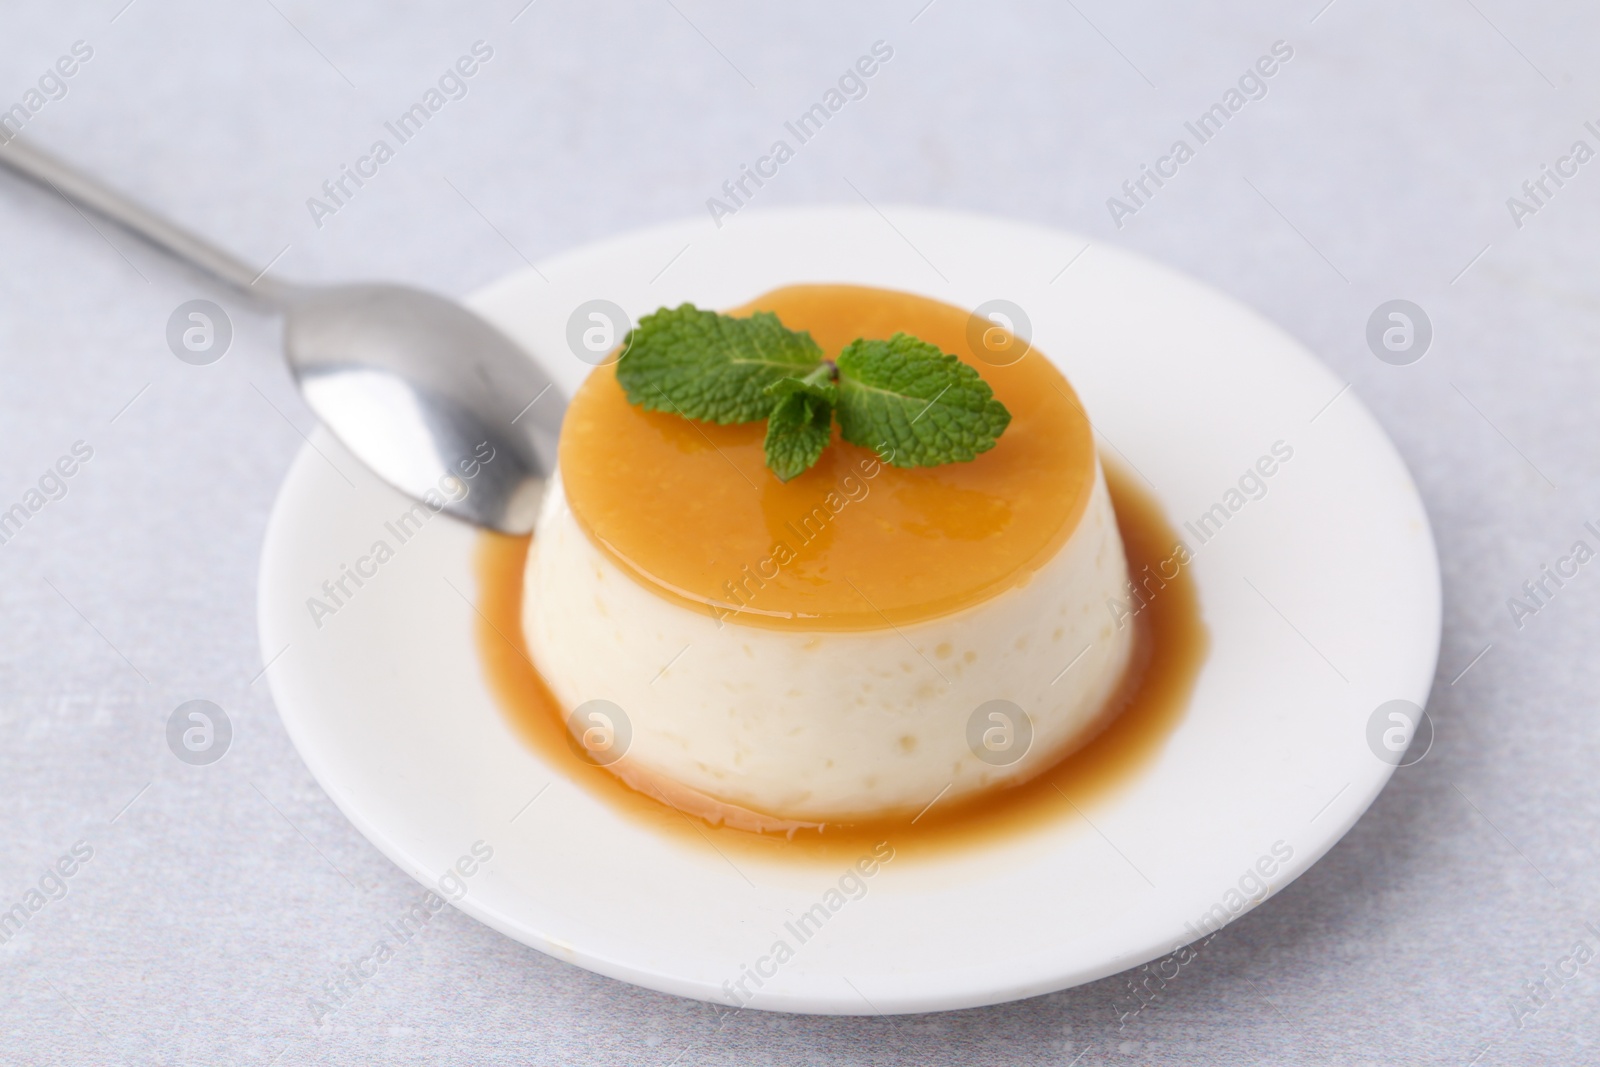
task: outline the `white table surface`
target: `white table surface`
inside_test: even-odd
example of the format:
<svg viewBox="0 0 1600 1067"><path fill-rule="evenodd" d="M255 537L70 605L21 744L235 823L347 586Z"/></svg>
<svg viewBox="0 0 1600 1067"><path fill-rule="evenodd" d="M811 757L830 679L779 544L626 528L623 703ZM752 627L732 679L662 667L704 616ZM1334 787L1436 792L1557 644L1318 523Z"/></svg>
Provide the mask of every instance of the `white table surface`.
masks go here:
<svg viewBox="0 0 1600 1067"><path fill-rule="evenodd" d="M1162 259L1257 307L1321 355L1382 419L1412 467L1435 524L1445 579L1445 627L1428 758L1401 771L1358 826L1311 872L1228 929L1120 1031L1128 975L1009 1006L916 1018L818 1018L739 1013L639 990L557 963L447 909L319 1027L310 1002L420 891L339 816L290 747L259 677L254 590L259 543L276 487L311 421L279 365L275 321L46 192L0 177L0 511L81 439L95 454L0 552L0 911L18 902L77 841L94 853L0 950L0 1061L7 1064L818 1063L1600 1063L1600 957L1559 979L1579 941L1600 955L1599 730L1600 563L1584 567L1518 628L1506 602L1600 522L1600 282L1592 240L1600 219L1600 161L1584 166L1517 227L1506 201L1581 138L1600 150L1600 82L1592 72L1600 17L1577 6L1482 0L1260 4L971 3L715 5L703 1L435 3L102 0L6 9L0 43L0 109L11 107L76 40L94 52L23 133L231 246L284 278L391 277L462 295L538 258L640 225L706 214L705 202L880 39L895 56L754 199L754 206L833 201L949 206L1067 227ZM304 203L479 39L494 58L320 229ZM1279 39L1294 59L1119 230L1105 204ZM179 362L164 340L172 309L195 296L221 301L236 327L228 356L206 368ZM1393 297L1420 303L1435 326L1432 350L1410 367L1380 363L1364 339L1368 314ZM236 736L221 763L188 767L166 748L166 717L195 697L227 708Z"/></svg>

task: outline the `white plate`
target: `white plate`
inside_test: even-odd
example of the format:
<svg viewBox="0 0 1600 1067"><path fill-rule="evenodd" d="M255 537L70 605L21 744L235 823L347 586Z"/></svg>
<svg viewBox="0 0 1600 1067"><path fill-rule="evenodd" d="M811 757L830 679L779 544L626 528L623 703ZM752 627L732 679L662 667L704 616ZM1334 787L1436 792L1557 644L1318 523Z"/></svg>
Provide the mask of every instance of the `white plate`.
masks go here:
<svg viewBox="0 0 1600 1067"><path fill-rule="evenodd" d="M1026 309L1036 345L1058 362L1082 396L1107 449L1117 449L1152 482L1175 528L1207 511L1279 440L1294 454L1197 554L1193 569L1212 646L1185 717L1136 782L1096 809L974 852L887 864L810 939L797 947L783 924L818 902L844 869L752 863L651 832L555 774L513 734L482 679L473 635L473 530L440 516L401 546L383 525L407 509L323 434L294 461L269 522L260 577L260 631L274 696L290 736L323 789L384 855L429 886L477 846L493 858L445 885L461 910L521 942L599 973L671 993L729 1003L724 986L786 939L797 952L760 986L753 1008L859 1014L965 1008L1053 991L1132 967L1193 940L1205 916L1243 912L1260 863L1275 891L1319 859L1367 808L1393 769L1368 746L1368 724L1378 706L1396 697L1425 705L1437 657L1441 608L1437 561L1425 512L1402 460L1364 407L1296 341L1236 302L1145 259L1070 234L985 218L919 209L824 208L741 214L719 230L692 222L627 235L548 261L480 292L472 304L543 358L569 393L589 370L567 347L567 318L585 300L610 299L636 318L662 305L735 306L768 289L799 281L852 282L918 292L968 308L1001 297ZM314 624L306 601L381 538L397 550L334 614Z"/></svg>

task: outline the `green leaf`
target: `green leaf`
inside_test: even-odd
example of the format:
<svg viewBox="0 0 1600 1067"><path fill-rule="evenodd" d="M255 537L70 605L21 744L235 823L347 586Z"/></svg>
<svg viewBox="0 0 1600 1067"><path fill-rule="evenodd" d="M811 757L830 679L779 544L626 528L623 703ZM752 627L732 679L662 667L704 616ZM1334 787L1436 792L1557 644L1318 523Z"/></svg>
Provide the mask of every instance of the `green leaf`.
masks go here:
<svg viewBox="0 0 1600 1067"><path fill-rule="evenodd" d="M767 465L781 481L787 482L815 464L831 439L833 404L809 390L793 389L786 392L768 417L765 451Z"/></svg>
<svg viewBox="0 0 1600 1067"><path fill-rule="evenodd" d="M900 467L929 466L968 461L991 448L1010 422L1010 414L975 370L953 356L902 332L887 341L857 339L842 352L837 362L840 375L837 411L844 439L876 451L884 461Z"/></svg>
<svg viewBox="0 0 1600 1067"><path fill-rule="evenodd" d="M774 406L765 389L784 377L803 377L818 366L822 353L808 333L787 330L771 312L759 312L743 319L701 310L687 303L673 309L664 308L642 318L624 341L624 352L617 364L616 375L630 402L651 410L669 411L688 418L722 424L752 422L766 417Z"/></svg>
<svg viewBox="0 0 1600 1067"><path fill-rule="evenodd" d="M778 400L768 418L768 431L765 442L767 466L783 481L787 482L815 464L831 439L832 413L838 397L837 370L834 362L826 361L802 378L784 377L767 386L764 392Z"/></svg>

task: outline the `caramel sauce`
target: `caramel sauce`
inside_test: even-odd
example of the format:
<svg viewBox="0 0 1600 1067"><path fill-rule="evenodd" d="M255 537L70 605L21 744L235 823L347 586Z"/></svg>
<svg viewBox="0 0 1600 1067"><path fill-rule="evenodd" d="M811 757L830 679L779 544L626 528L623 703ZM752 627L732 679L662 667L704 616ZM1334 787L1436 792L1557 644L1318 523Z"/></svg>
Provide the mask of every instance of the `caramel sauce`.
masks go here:
<svg viewBox="0 0 1600 1067"><path fill-rule="evenodd" d="M565 714L528 658L521 627L525 563L531 540L484 532L477 551L478 607L475 636L487 682L513 729L552 770L618 812L694 848L713 848L725 856L785 862L850 863L883 840L892 843L898 858L935 855L1001 841L1068 820L1116 795L1146 771L1182 718L1209 645L1193 577L1184 569L1151 596L1134 618L1139 630L1138 650L1116 697L1107 705L1098 734L1034 778L957 803L934 805L912 821L906 817L767 832L751 829L746 813L637 777L627 780L580 757L564 726ZM1154 498L1125 470L1106 462L1105 471L1131 574L1167 561L1179 539Z"/></svg>
<svg viewBox="0 0 1600 1067"><path fill-rule="evenodd" d="M996 447L970 463L904 470L877 463L872 453L836 440L816 467L785 485L764 468L761 424L719 427L629 407L609 367L591 374L570 407L560 448L564 487L580 525L623 569L661 594L703 610L707 604L735 611L738 624L844 631L933 617L974 604L1023 582L1058 550L1084 513L1096 457L1089 423L1068 383L1041 354L1031 351L1009 367L973 362L1014 417ZM522 635L522 600L529 539L483 533L477 555L479 613L476 636L487 682L514 729L551 769L620 813L694 847L777 861L851 861L883 840L913 857L996 841L1062 820L1115 794L1147 768L1183 715L1209 643L1192 577L1183 570L1150 597L1136 616L1136 656L1088 740L1032 779L958 802L936 803L919 815L823 825L781 822L632 770L626 757L608 769L589 762L568 735L562 708L531 662ZM846 286L797 286L770 293L733 313L772 310L791 328L808 330L830 357L857 336L884 337L902 329L963 357L971 354L968 312L908 294ZM1166 570L1178 538L1153 498L1120 467L1103 465L1131 573ZM724 586L787 539L795 556L737 601ZM831 492L843 500L841 520L806 528L804 517Z"/></svg>
<svg viewBox="0 0 1600 1067"><path fill-rule="evenodd" d="M921 621L971 606L1025 582L1060 550L1084 513L1094 480L1095 449L1090 425L1069 383L1046 357L1031 349L1010 365L995 366L973 357L970 312L913 294L854 286L805 285L774 290L729 314L773 311L788 328L808 331L830 359L856 338L887 338L902 330L958 356L978 371L1013 417L994 447L969 462L903 469L880 463L872 451L835 439L814 467L785 484L764 466L765 422L720 426L632 407L609 366L597 369L580 387L566 414L559 450L563 488L579 526L622 570L671 600L745 624L816 631L860 630Z"/></svg>

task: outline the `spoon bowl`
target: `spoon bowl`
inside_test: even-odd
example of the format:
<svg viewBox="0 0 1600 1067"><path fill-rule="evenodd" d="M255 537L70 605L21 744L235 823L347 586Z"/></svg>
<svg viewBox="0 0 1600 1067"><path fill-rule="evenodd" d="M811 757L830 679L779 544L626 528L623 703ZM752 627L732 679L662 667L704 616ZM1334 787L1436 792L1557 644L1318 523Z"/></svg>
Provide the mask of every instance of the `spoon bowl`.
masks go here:
<svg viewBox="0 0 1600 1067"><path fill-rule="evenodd" d="M455 302L422 290L389 284L352 284L304 291L288 304L284 341L286 358L310 408L356 457L396 489L474 523L512 534L531 533L547 475L553 470L564 402L549 378L519 346L479 317Z"/></svg>

